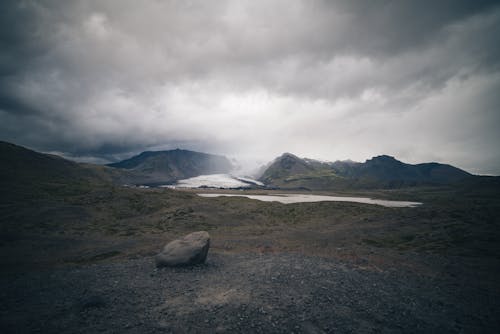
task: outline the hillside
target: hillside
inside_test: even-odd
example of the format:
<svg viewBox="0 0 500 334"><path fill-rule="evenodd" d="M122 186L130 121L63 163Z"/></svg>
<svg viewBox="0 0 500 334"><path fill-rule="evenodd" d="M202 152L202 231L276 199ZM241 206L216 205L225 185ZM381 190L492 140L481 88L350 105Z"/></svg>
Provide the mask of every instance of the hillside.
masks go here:
<svg viewBox="0 0 500 334"><path fill-rule="evenodd" d="M285 153L273 161L263 172L259 179L261 181L267 185L285 188L299 188L322 189L326 189L334 187L342 181L342 177L334 170L330 164L310 159L302 159L290 153Z"/></svg>
<svg viewBox="0 0 500 334"><path fill-rule="evenodd" d="M40 249L52 248L59 244L57 256L67 255L66 249L73 245L73 240L65 244L57 238L78 238L83 235L87 238L102 238L109 234L123 234L128 233L149 220L151 213L155 213L161 208L176 208L184 204L186 199L192 196L164 188L153 190L122 186L124 182L139 176L129 171L103 166L73 162L55 155L40 153L8 142L0 142L0 188L3 190L0 195L0 247L20 247L30 253L33 248L33 242L37 243ZM0 260L16 265L21 261L31 261L32 254L20 256L18 251L13 251L14 257L3 248L1 253ZM128 227L117 225L132 221ZM95 248L93 240L89 249ZM49 245L43 243L47 237ZM48 256L47 261L53 260Z"/></svg>
<svg viewBox="0 0 500 334"><path fill-rule="evenodd" d="M200 175L209 174L228 173L233 167L231 163L226 157L222 156L203 153L186 150L176 149L167 151L147 151L128 159L115 163L109 164L108 166L120 169L124 169L138 173L149 177L148 183L167 183Z"/></svg>
<svg viewBox="0 0 500 334"><path fill-rule="evenodd" d="M456 183L472 176L471 174L450 165L435 163L424 163L415 165L407 164L397 160L393 157L385 155L378 156L361 163L350 161L339 161L328 163L310 159L302 159L289 153L285 153L273 161L265 170L259 179L271 186L286 188L303 188L321 190L355 188L395 188L407 186L426 185L444 185Z"/></svg>
<svg viewBox="0 0 500 334"><path fill-rule="evenodd" d="M71 161L65 159L55 155L39 153L17 145L5 142L0 142L0 155L1 159L0 170L0 180L3 189L9 189L9 199L18 195L28 196L33 195L39 190L48 191L56 190L68 185L75 187L82 183L93 183L97 182L102 183L111 182L114 176L119 177L109 168L95 165L81 164Z"/></svg>
<svg viewBox="0 0 500 334"><path fill-rule="evenodd" d="M150 176L131 171L118 169L100 165L73 162L56 155L40 153L8 142L0 142L0 155L1 159L0 170L0 187L9 191L2 193L1 197L4 203L16 202L32 198L46 198L62 195L70 195L89 191L93 189L118 185L129 184L151 180Z"/></svg>
<svg viewBox="0 0 500 334"><path fill-rule="evenodd" d="M84 167L80 164L67 160L55 155L39 153L17 145L5 142L0 142L0 154L2 163L0 165L0 174L2 177L2 182L16 183L22 180L25 182L33 182L42 179L47 182L54 181L59 181L69 179L76 179L92 177L92 172Z"/></svg>

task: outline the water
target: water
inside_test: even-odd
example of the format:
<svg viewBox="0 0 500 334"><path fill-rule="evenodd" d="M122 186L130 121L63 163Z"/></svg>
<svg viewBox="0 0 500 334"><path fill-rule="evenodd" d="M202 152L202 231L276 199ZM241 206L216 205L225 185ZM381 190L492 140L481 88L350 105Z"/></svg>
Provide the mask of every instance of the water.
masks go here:
<svg viewBox="0 0 500 334"><path fill-rule="evenodd" d="M286 204L309 202L332 201L361 203L368 204L379 205L387 207L415 207L421 205L422 203L417 202L384 200L359 197L334 196L301 194L287 194L265 195L253 195L233 194L211 193L200 193L197 195L204 197L218 197L222 196L235 197L246 197L252 199L269 202L274 201Z"/></svg>

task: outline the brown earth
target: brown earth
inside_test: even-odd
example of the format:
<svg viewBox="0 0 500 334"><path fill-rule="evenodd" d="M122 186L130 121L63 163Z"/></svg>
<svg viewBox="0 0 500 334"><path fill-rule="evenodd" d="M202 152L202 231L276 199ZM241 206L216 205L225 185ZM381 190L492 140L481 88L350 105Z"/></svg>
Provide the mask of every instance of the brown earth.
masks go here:
<svg viewBox="0 0 500 334"><path fill-rule="evenodd" d="M499 189L412 188L405 190L358 192L341 194L424 202L419 208L389 208L363 204L332 202L287 204L267 203L236 197L201 198L189 191L181 191L96 186L53 193L39 192L22 200L5 198L0 211L1 233L0 253L2 304L0 322L2 332L190 332L438 332L497 332L500 316L500 252ZM156 270L151 259L167 241L196 230L206 230L213 236L207 265L192 268Z"/></svg>

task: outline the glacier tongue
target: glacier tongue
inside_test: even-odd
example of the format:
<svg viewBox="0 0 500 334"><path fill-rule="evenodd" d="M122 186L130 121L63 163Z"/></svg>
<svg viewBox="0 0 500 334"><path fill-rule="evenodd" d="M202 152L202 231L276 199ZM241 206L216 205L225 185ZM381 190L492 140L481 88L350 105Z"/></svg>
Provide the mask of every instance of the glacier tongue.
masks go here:
<svg viewBox="0 0 500 334"><path fill-rule="evenodd" d="M237 177L227 174L211 174L207 175L202 175L190 178L177 181L177 183L173 185L165 186L172 188L198 188L202 187L217 188L224 188L228 189L235 188L248 188L255 185L264 185L260 182L252 179L241 177Z"/></svg>

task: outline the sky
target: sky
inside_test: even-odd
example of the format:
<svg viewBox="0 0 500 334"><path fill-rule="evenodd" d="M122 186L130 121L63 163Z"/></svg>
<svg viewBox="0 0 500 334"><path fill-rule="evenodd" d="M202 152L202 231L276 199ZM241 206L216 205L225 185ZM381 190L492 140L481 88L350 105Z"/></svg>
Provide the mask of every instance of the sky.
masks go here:
<svg viewBox="0 0 500 334"><path fill-rule="evenodd" d="M294 0L200 1L179 0L13 1L0 2L0 139L41 151L55 153L80 161L103 163L119 160L143 151L180 148L225 155L237 159L245 166L258 166L287 151L302 157L333 161L350 159L361 162L376 155L387 154L408 163L437 161L454 165L473 173L500 175L500 8L498 1L440 0L391 1L387 0L345 1Z"/></svg>

